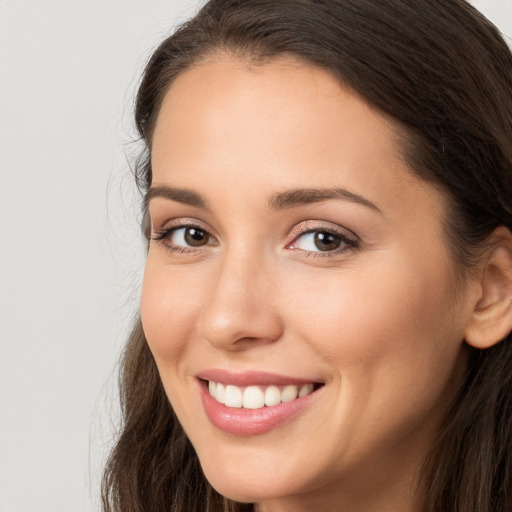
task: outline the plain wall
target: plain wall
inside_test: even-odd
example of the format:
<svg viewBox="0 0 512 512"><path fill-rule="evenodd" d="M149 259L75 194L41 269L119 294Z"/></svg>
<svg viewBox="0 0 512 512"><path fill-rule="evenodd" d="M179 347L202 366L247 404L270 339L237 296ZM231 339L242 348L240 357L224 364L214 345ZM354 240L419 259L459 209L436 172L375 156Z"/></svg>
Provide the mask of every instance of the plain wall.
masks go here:
<svg viewBox="0 0 512 512"><path fill-rule="evenodd" d="M0 463L0 512L81 512L99 510L99 474L112 439L117 413L115 365L137 305L144 255L143 244L138 231L139 200L128 165L136 149L131 118L134 91L143 65L154 46L178 23L194 13L199 0L138 1L0 0ZM506 34L512 35L512 0L473 0Z"/></svg>

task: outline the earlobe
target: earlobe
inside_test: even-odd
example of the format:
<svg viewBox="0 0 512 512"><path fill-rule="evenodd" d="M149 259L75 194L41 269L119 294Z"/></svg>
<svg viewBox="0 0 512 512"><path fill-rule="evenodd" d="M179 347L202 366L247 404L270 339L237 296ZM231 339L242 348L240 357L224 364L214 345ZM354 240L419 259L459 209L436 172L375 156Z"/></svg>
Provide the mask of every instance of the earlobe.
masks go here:
<svg viewBox="0 0 512 512"><path fill-rule="evenodd" d="M471 318L466 330L465 339L468 344L479 349L486 349L502 341L512 330L512 235L508 229L502 226L494 231L489 239L489 248L484 255L485 261L480 273L480 295L474 306Z"/></svg>

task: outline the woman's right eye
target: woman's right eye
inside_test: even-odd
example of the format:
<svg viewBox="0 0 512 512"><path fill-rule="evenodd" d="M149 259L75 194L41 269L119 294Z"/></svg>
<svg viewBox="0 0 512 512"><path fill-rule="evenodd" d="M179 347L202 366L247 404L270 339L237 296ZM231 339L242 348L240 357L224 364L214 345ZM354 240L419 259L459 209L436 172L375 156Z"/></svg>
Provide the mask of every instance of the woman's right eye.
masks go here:
<svg viewBox="0 0 512 512"><path fill-rule="evenodd" d="M165 228L157 232L155 236L152 237L152 240L165 242L163 243L171 249L180 250L184 250L203 247L203 246L215 244L215 239L205 230L196 226L183 226L179 227L175 227Z"/></svg>
<svg viewBox="0 0 512 512"><path fill-rule="evenodd" d="M194 227L182 227L184 228L175 229L172 233L170 238L170 242L175 245L182 246L199 247L208 244L210 237L205 231Z"/></svg>

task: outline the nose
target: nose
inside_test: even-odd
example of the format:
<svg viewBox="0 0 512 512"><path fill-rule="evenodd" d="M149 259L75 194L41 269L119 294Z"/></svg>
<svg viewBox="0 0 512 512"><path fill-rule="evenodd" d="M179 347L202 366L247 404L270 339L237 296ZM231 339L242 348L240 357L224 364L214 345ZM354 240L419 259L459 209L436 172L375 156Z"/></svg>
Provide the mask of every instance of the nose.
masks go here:
<svg viewBox="0 0 512 512"><path fill-rule="evenodd" d="M218 349L236 351L276 341L281 337L283 327L281 318L275 304L275 288L272 277L272 270L260 260L235 253L225 257L216 270L216 278L212 280L209 296L201 313L198 327L202 337Z"/></svg>

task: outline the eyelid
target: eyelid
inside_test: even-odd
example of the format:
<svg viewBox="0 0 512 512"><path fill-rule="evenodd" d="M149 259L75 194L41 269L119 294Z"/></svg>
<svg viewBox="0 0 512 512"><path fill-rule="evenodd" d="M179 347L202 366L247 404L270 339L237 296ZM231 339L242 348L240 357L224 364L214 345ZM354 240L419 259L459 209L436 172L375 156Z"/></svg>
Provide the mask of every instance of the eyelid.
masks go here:
<svg viewBox="0 0 512 512"><path fill-rule="evenodd" d="M163 223L162 227L156 228L152 226L151 240L161 244L169 251L181 253L196 253L196 254L210 246L218 244L217 238L211 233L211 229L204 226L204 224L196 219L180 217L182 218L169 220ZM169 241L170 238L176 231L188 228L194 228L204 232L208 236L209 240L208 243L203 246L190 246L174 244ZM210 243L210 239L214 241L214 244Z"/></svg>
<svg viewBox="0 0 512 512"><path fill-rule="evenodd" d="M207 227L203 222L191 217L180 217L173 219L167 220L158 227L152 224L151 229L152 234L156 233L160 233L166 230L175 230L188 227L199 229L206 232L211 236L216 239L218 238L212 234L211 228Z"/></svg>
<svg viewBox="0 0 512 512"><path fill-rule="evenodd" d="M291 235L294 239L299 236L312 231L326 231L355 241L359 241L359 237L355 233L348 229L326 221L307 220L300 223L293 229Z"/></svg>
<svg viewBox="0 0 512 512"><path fill-rule="evenodd" d="M341 254L347 251L356 250L360 249L360 239L355 233L345 228L321 221L307 221L297 226L293 231L291 236L293 237L292 241L286 245L286 248L302 252L305 256L320 257L329 257ZM323 232L331 234L340 238L346 247L325 251L310 251L303 249L292 247L298 239L307 234L317 232Z"/></svg>
<svg viewBox="0 0 512 512"><path fill-rule="evenodd" d="M300 223L295 226L290 234L291 240L284 246L287 249L296 251L307 257L332 257L348 251L354 251L360 248L360 240L358 236L350 230L327 221L307 220ZM182 217L180 218L168 220L159 228L152 226L151 240L160 243L173 252L192 253L197 253L204 250L209 246L215 245L219 244L218 237L213 234L211 229L195 218ZM317 251L293 247L299 238L310 233L323 232L331 234L337 237L341 240L343 247L338 248L326 251L319 250ZM208 243L202 246L192 246L176 244L170 242L171 235L180 229L193 228L203 231L208 237Z"/></svg>

